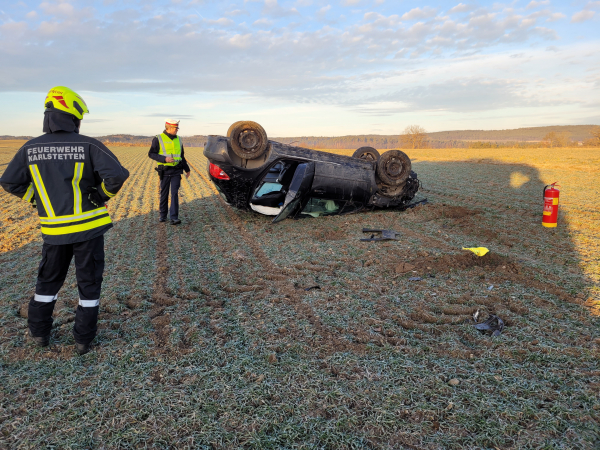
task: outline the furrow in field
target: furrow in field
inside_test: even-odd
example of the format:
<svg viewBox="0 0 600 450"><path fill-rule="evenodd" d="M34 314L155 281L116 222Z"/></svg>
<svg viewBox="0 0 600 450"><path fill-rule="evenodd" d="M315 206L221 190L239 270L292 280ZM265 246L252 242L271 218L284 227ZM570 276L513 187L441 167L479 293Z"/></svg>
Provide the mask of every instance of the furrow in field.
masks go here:
<svg viewBox="0 0 600 450"><path fill-rule="evenodd" d="M168 281L172 272L168 263L168 248L167 243L168 235L166 227L166 223L154 223L153 228L155 231L154 242L155 252L155 262L156 270L152 287L152 297L151 301L157 306L155 315L152 320L155 330L154 341L156 346L163 347L168 343L169 334L170 316L162 314L164 310L163 306L172 306L175 302L168 288ZM157 184L153 191L153 196L160 196L160 186Z"/></svg>
<svg viewBox="0 0 600 450"><path fill-rule="evenodd" d="M131 166L131 175L120 193L111 203L110 210L113 215L114 227L107 236L107 251L110 255L110 270L107 274L107 284L111 289L111 301L114 305L121 304L131 309L136 309L142 301L150 297L150 289L147 283L148 273L154 269L148 262L155 260L151 250L156 239L156 226L154 222L155 196L148 175L150 171L151 163L140 155L136 164Z"/></svg>
<svg viewBox="0 0 600 450"><path fill-rule="evenodd" d="M215 346L218 351L227 351L228 342L235 341L234 346L243 345L251 341L257 341L250 336L256 333L256 326L247 324L254 319L248 315L245 294L237 291L248 287L247 294L252 294L260 287L242 285L242 274L238 277L232 277L230 270L234 247L230 246L230 229L220 210L220 205L213 201L213 193L203 179L193 174L189 181L185 181L182 190L183 196L186 200L182 203L181 214L183 225L168 228L169 239L168 243L171 254L170 267L174 273L169 288L178 295L177 304L178 316L182 326L178 344L180 348L187 349L195 338L199 339L202 345ZM200 294L204 299L199 300ZM204 338L207 333L211 335Z"/></svg>
<svg viewBox="0 0 600 450"><path fill-rule="evenodd" d="M195 165L191 164L192 169L200 176L196 182L200 185L205 200L202 204L203 230L212 259L219 269L218 286L208 286L209 299L211 290L221 297L230 297L225 304L219 299L213 298L208 301L214 311L228 306L236 313L234 317L222 317L222 312L215 311L218 315L211 316L211 330L223 341L229 339L223 330L228 327L230 333L236 333L240 342L260 342L261 327L260 322L261 316L255 313L256 307L246 302L246 298L249 294L256 301L260 297L264 297L265 286L259 282L254 282L253 273L264 273L263 265L256 265L257 261L247 255L247 248L239 245L237 229L232 223L229 216L225 213L222 203L216 199L215 191L211 182L198 171Z"/></svg>

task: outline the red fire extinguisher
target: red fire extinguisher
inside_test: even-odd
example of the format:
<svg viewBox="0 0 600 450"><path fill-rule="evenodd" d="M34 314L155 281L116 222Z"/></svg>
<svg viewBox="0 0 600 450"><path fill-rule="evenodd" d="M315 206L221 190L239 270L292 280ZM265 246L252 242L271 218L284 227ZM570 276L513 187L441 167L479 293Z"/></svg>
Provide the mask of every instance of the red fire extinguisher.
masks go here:
<svg viewBox="0 0 600 450"><path fill-rule="evenodd" d="M559 200L559 191L556 187L556 182L550 185L546 185L543 192L544 204L542 225L545 227L557 227L558 208Z"/></svg>

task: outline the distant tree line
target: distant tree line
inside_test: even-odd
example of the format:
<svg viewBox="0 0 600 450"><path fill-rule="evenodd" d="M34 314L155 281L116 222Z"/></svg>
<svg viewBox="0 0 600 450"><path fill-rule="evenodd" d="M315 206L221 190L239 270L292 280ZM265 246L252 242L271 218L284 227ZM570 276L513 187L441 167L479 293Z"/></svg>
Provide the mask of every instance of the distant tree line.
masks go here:
<svg viewBox="0 0 600 450"><path fill-rule="evenodd" d="M525 128L513 130L465 130L427 133L425 129L418 125L409 125L400 135L361 135L326 137L307 136L299 137L269 137L279 142L312 148L331 149L352 149L367 146L382 150L390 149L437 148L536 148L575 147L581 144L586 147L600 147L600 126L587 125ZM109 145L136 145L149 147L154 136L141 136L122 134L97 137L97 139ZM185 147L203 147L208 137L201 135L182 136ZM31 136L0 136L0 140L30 140Z"/></svg>

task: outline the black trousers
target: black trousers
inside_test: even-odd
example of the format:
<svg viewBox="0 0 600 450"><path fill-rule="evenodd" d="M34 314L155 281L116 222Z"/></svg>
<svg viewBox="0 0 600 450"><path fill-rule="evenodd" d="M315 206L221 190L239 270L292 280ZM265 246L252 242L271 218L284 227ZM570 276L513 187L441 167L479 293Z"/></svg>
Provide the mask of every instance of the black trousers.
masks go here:
<svg viewBox="0 0 600 450"><path fill-rule="evenodd" d="M104 267L104 235L76 244L57 245L43 244L42 253L42 259L39 266L35 297L29 302L28 325L32 335L40 337L49 335L53 321L52 314L57 299L57 295L65 280L71 261L75 257L76 276L79 294L79 303L76 313L73 331L76 343L89 344L96 336L99 304Z"/></svg>
<svg viewBox="0 0 600 450"><path fill-rule="evenodd" d="M181 174L176 175L164 175L162 180L160 180L160 218L167 218L169 187L171 191L171 204L169 212L171 220L178 220L179 208L179 203L178 192L181 182Z"/></svg>

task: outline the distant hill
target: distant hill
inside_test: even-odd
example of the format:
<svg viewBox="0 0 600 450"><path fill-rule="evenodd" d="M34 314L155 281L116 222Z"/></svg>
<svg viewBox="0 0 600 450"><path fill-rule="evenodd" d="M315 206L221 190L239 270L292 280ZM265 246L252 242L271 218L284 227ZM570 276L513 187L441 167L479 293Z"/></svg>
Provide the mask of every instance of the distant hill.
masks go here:
<svg viewBox="0 0 600 450"><path fill-rule="evenodd" d="M31 136L12 136L2 135L4 136L0 136L0 141L3 140L23 140L27 141L34 138Z"/></svg>
<svg viewBox="0 0 600 450"><path fill-rule="evenodd" d="M571 126L557 126L535 127L501 130L462 130L435 132L428 133L429 147L434 148L467 147L476 142L510 145L517 143L531 143L540 142L549 132L562 133L568 133L571 141L580 142L588 140L591 136L590 131L598 125L575 125ZM328 149L349 149L369 146L381 149L401 148L400 135L349 135L332 137L321 136L279 137L269 137L272 139L284 143L294 143L300 146ZM153 136L143 136L123 134L114 134L95 138L107 144L131 146L150 146ZM202 135L182 136L185 147L203 147L207 137ZM0 140L17 139L28 140L32 138L27 136L0 136Z"/></svg>
<svg viewBox="0 0 600 450"><path fill-rule="evenodd" d="M427 133L429 140L429 148L467 147L474 142L490 142L502 144L533 142L540 142L549 132L562 133L570 133L570 140L577 142L588 140L591 136L590 132L597 125L580 125L576 126L560 126L536 127L502 130L464 130L435 132ZM350 135L335 137L323 137L309 136L272 138L283 143L296 143L300 146L306 146L318 148L341 148L345 149L358 148L362 146L369 146L379 149L387 149L398 148L402 146L399 135Z"/></svg>
<svg viewBox="0 0 600 450"><path fill-rule="evenodd" d="M430 139L439 140L493 141L539 142L550 132L562 133L565 132L570 133L571 139L575 141L582 141L590 138L590 131L598 125L579 125L575 126L560 126L538 127L523 128L504 130L472 130L448 131L428 133Z"/></svg>
<svg viewBox="0 0 600 450"><path fill-rule="evenodd" d="M114 144L137 145L146 146L150 147L152 140L155 136L141 136L121 134L116 135L100 136L95 138L106 144ZM183 142L185 147L203 147L207 137L200 135L196 135L194 136L180 136Z"/></svg>

